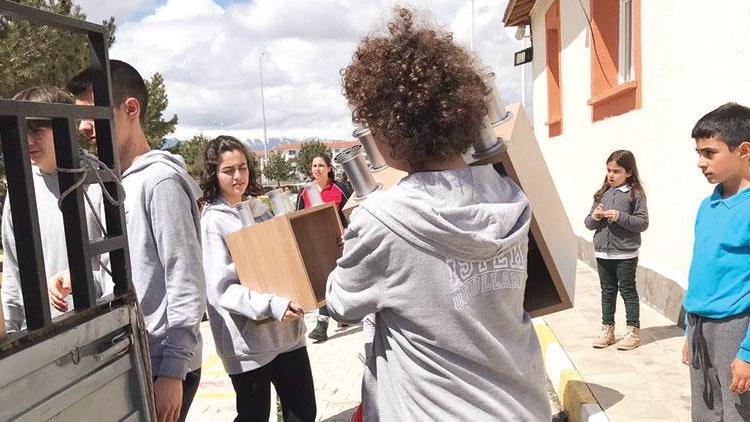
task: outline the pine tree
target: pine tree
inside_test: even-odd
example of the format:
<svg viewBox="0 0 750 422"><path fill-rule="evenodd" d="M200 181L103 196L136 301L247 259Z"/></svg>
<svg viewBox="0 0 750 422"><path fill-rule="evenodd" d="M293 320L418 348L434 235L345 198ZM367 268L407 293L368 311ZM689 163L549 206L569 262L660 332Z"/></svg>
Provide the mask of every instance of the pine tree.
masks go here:
<svg viewBox="0 0 750 422"><path fill-rule="evenodd" d="M189 140L180 142L167 150L170 152L181 155L185 161L189 174L198 181L203 164L202 159L203 152L206 144L209 140L203 133L194 136Z"/></svg>
<svg viewBox="0 0 750 422"><path fill-rule="evenodd" d="M297 166L297 170L301 172L307 177L311 177L311 167L313 158L320 154L329 154L328 149L324 143L320 141L310 141L302 144L296 160Z"/></svg>
<svg viewBox="0 0 750 422"><path fill-rule="evenodd" d="M68 80L89 64L88 40L85 35L51 27L33 25L27 21L0 16L0 97L9 98L21 90L32 86L43 85L65 86ZM85 21L86 16L80 7L69 0L20 0L21 4ZM101 23L110 30L109 45L114 41L114 32L116 28L114 17Z"/></svg>
<svg viewBox="0 0 750 422"><path fill-rule="evenodd" d="M284 181L289 180L292 176L294 169L291 163L287 160L286 160L282 154L275 152L269 155L268 162L263 172L266 177L271 180L275 180L277 182L277 186L280 187L281 182Z"/></svg>
<svg viewBox="0 0 750 422"><path fill-rule="evenodd" d="M150 80L145 81L148 95L148 105L145 118L143 124L143 128L149 144L153 148L160 148L163 144L165 136L173 132L175 127L178 123L178 118L175 114L168 121L163 119L162 114L168 105L168 100L163 78L161 74L156 72Z"/></svg>

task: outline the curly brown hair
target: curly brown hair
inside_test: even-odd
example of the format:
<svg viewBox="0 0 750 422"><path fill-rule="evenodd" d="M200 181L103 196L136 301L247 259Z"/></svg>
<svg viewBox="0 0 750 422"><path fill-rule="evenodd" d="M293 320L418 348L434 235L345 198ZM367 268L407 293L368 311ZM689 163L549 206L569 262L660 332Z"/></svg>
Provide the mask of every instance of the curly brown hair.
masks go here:
<svg viewBox="0 0 750 422"><path fill-rule="evenodd" d="M453 43L452 34L430 25L417 29L411 10L404 8L395 8L393 20L387 25L388 33L384 35L371 34L362 41L354 54L352 63L343 70L343 92L352 110L353 123L368 125L374 136L387 143L392 158L405 161L415 170L419 170L427 160L441 161L465 152L471 144L478 140L487 108L484 98L490 92L477 69L479 64L471 53Z"/></svg>

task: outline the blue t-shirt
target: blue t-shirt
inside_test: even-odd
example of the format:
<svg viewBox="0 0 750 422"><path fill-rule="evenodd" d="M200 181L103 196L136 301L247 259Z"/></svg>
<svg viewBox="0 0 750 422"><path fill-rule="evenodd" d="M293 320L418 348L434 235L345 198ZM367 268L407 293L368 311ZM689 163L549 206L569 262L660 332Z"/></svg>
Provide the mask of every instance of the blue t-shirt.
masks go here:
<svg viewBox="0 0 750 422"><path fill-rule="evenodd" d="M684 301L684 307L687 312L713 319L719 319L739 315L750 311L750 188L746 188L727 198L722 198L722 186L718 185L711 196L705 199L699 207L695 225L695 239L686 295ZM750 335L746 334L737 355L740 359L750 362Z"/></svg>

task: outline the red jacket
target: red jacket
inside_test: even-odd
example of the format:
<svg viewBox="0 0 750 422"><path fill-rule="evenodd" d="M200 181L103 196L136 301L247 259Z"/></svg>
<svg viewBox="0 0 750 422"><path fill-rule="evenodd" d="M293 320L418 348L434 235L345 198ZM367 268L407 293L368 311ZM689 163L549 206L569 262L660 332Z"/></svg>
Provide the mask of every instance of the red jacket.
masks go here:
<svg viewBox="0 0 750 422"><path fill-rule="evenodd" d="M329 203L334 203L339 213L343 225L346 226L348 222L341 211L344 206L351 195L351 192L347 186L343 183L334 181L329 183L320 193L324 202ZM304 189L298 197L297 204L297 209L299 210L310 207L311 205L310 201Z"/></svg>

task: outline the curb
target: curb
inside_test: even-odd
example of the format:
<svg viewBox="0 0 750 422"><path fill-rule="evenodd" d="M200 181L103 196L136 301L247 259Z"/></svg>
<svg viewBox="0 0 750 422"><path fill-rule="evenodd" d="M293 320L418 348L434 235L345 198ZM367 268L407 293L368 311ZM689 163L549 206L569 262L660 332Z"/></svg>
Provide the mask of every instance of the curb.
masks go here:
<svg viewBox="0 0 750 422"><path fill-rule="evenodd" d="M610 420L599 404L583 378L570 359L557 338L542 317L533 319L534 327L541 346L546 373L560 401L561 406L568 416L569 422L609 422Z"/></svg>

